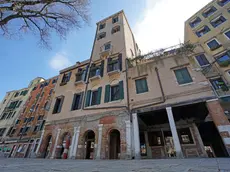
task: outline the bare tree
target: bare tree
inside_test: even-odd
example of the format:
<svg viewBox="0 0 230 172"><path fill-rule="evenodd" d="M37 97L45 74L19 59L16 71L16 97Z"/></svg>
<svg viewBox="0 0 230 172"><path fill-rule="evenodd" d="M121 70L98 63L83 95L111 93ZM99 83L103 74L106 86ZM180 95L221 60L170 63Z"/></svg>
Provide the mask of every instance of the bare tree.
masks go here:
<svg viewBox="0 0 230 172"><path fill-rule="evenodd" d="M7 36L24 32L31 32L39 35L40 43L44 46L49 46L49 39L51 35L52 31L57 31L56 32L60 37L65 38L69 30L74 28L79 29L84 23L88 23L88 16L89 18L88 8L91 0L0 0L0 34Z"/></svg>

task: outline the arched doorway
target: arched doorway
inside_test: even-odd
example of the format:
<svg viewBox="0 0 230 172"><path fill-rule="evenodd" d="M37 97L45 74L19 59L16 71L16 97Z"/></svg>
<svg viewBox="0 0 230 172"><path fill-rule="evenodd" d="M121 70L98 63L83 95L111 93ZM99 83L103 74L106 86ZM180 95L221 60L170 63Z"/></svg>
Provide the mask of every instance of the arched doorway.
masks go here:
<svg viewBox="0 0 230 172"><path fill-rule="evenodd" d="M44 154L43 158L47 158L48 157L50 153L50 149L52 144L52 135L48 135L50 136L47 136L45 150L44 149Z"/></svg>
<svg viewBox="0 0 230 172"><path fill-rule="evenodd" d="M95 139L95 135L94 131L90 130L86 132L85 139L85 149L86 147L85 154L85 159L93 159L94 155L94 147Z"/></svg>
<svg viewBox="0 0 230 172"><path fill-rule="evenodd" d="M119 159L120 157L120 133L119 131L114 129L114 130L111 131L109 135L109 159Z"/></svg>

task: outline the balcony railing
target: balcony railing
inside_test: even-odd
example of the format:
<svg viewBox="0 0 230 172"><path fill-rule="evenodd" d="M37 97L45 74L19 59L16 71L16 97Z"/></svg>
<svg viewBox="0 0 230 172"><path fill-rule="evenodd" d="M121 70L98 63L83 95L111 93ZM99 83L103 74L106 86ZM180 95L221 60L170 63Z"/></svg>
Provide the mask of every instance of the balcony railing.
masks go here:
<svg viewBox="0 0 230 172"><path fill-rule="evenodd" d="M214 91L218 97L221 97L230 96L230 86L229 85L225 87L227 88L221 89L215 89Z"/></svg>
<svg viewBox="0 0 230 172"><path fill-rule="evenodd" d="M220 75L219 74L217 67L213 65L208 65L210 66L206 66L202 68L202 72L205 76L206 78L210 78L216 76Z"/></svg>

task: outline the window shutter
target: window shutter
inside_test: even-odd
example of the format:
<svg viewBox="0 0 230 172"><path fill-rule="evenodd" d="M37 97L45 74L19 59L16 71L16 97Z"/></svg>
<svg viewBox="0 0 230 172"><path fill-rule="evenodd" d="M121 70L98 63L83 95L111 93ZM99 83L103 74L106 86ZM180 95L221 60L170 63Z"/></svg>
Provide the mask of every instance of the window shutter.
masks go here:
<svg viewBox="0 0 230 172"><path fill-rule="evenodd" d="M103 77L104 69L104 60L102 60L101 64L100 73L101 77Z"/></svg>
<svg viewBox="0 0 230 172"><path fill-rule="evenodd" d="M181 70L177 70L176 72L175 70L176 77L179 84L183 84L184 82L184 81Z"/></svg>
<svg viewBox="0 0 230 172"><path fill-rule="evenodd" d="M147 79L145 79L144 78L143 83L144 92L148 92L148 90Z"/></svg>
<svg viewBox="0 0 230 172"><path fill-rule="evenodd" d="M122 54L119 54L118 56L119 66L121 72L122 70Z"/></svg>
<svg viewBox="0 0 230 172"><path fill-rule="evenodd" d="M105 90L105 95L104 102L106 103L110 101L110 85L106 85Z"/></svg>
<svg viewBox="0 0 230 172"><path fill-rule="evenodd" d="M101 102L101 99L102 87L99 87L98 90L97 100L97 104L98 106Z"/></svg>
<svg viewBox="0 0 230 172"><path fill-rule="evenodd" d="M68 77L68 82L70 80L72 72L69 72Z"/></svg>
<svg viewBox="0 0 230 172"><path fill-rule="evenodd" d="M62 112L61 111L64 100L64 95L61 100L60 104L58 108L58 113Z"/></svg>
<svg viewBox="0 0 230 172"><path fill-rule="evenodd" d="M192 79L189 73L187 68L184 68L182 73L183 79L184 77L184 82L188 83L193 81L192 80Z"/></svg>
<svg viewBox="0 0 230 172"><path fill-rule="evenodd" d="M120 81L119 83L119 87L120 99L124 99L124 94L123 81Z"/></svg>
<svg viewBox="0 0 230 172"><path fill-rule="evenodd" d="M75 94L74 93L72 104L71 110L74 110L75 103L77 95Z"/></svg>
<svg viewBox="0 0 230 172"><path fill-rule="evenodd" d="M78 109L81 109L82 107L82 101L84 93L85 92L81 92L80 94L80 98L78 106Z"/></svg>
<svg viewBox="0 0 230 172"><path fill-rule="evenodd" d="M84 77L84 81L86 81L88 72L89 66L89 64L86 68L85 76Z"/></svg>
<svg viewBox="0 0 230 172"><path fill-rule="evenodd" d="M112 60L112 58L108 58L107 61L107 72L110 72L109 65L109 64Z"/></svg>
<svg viewBox="0 0 230 172"><path fill-rule="evenodd" d="M90 100L91 94L91 90L88 90L87 93L86 97L85 106L86 107L90 106Z"/></svg>

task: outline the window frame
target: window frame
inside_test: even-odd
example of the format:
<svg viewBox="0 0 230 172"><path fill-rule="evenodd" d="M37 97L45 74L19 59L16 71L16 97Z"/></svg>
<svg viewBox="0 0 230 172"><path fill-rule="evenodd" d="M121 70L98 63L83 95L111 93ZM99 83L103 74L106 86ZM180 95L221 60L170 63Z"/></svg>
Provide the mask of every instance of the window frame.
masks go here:
<svg viewBox="0 0 230 172"><path fill-rule="evenodd" d="M94 106L99 104L97 104L97 99L99 95L97 94L99 93L98 89L94 89L96 90L91 90L90 101L90 106ZM92 104L93 97L93 93L94 93L97 92L96 98L95 99L94 97L95 101L94 103L96 104Z"/></svg>
<svg viewBox="0 0 230 172"><path fill-rule="evenodd" d="M117 84L111 85L110 88L110 101L108 102L112 102L120 100L120 88L119 83ZM118 92L116 93L119 94L115 96L117 96L117 99L112 99L112 86L113 88L116 87L118 88Z"/></svg>
<svg viewBox="0 0 230 172"><path fill-rule="evenodd" d="M223 45L215 38L212 39L206 42L206 44L209 49L209 50L213 51L221 47ZM219 45L216 47L212 48L208 47L210 46L207 44L211 42L215 40Z"/></svg>
<svg viewBox="0 0 230 172"><path fill-rule="evenodd" d="M82 105L79 105L81 103L82 94L81 93L76 93L76 94L74 94L74 96L73 95L72 106L71 106L71 111L76 111L76 110L80 110L81 108L78 107ZM78 99L74 97L77 96L79 97L78 104L76 105L76 100ZM73 103L73 101L75 102ZM74 105L73 105L74 104Z"/></svg>
<svg viewBox="0 0 230 172"><path fill-rule="evenodd" d="M120 25L116 25L118 26L114 26L112 29L111 33L114 34L118 32L120 32L121 28Z"/></svg>
<svg viewBox="0 0 230 172"><path fill-rule="evenodd" d="M213 15L217 10L218 9L214 6L210 6L210 7L203 11L202 14L203 17L207 18ZM212 13L208 15L206 15L207 12L211 10L214 10L213 13Z"/></svg>
<svg viewBox="0 0 230 172"><path fill-rule="evenodd" d="M112 24L118 23L119 19L119 18L118 14L116 17L115 15L112 19ZM116 19L116 20L115 21L115 19Z"/></svg>
<svg viewBox="0 0 230 172"><path fill-rule="evenodd" d="M224 36L229 40L230 40L230 35L229 37L225 34L229 32L230 34L230 29L229 29L224 32Z"/></svg>
<svg viewBox="0 0 230 172"><path fill-rule="evenodd" d="M219 27L221 25L227 21L227 19L222 15L219 16L210 21L210 24L215 28ZM215 25L213 24L222 18L224 18L224 21L221 23L217 25L215 23Z"/></svg>
<svg viewBox="0 0 230 172"><path fill-rule="evenodd" d="M106 32L102 32L97 35L97 40L102 40L100 39L106 38ZM105 35L102 37L100 36Z"/></svg>
<svg viewBox="0 0 230 172"><path fill-rule="evenodd" d="M197 17L195 18L189 22L190 27L194 29L195 28L200 24L202 20L201 19L199 16L195 16ZM195 25L193 24L197 19L201 21L197 21L199 22Z"/></svg>
<svg viewBox="0 0 230 172"><path fill-rule="evenodd" d="M195 33L199 38L205 35L211 31L211 29L206 25L204 25L204 26L198 29ZM207 27L208 31L201 35L200 32L204 29L206 29ZM199 35L198 36L198 34L199 34Z"/></svg>
<svg viewBox="0 0 230 172"><path fill-rule="evenodd" d="M183 66L185 67L178 68L173 70L174 75L176 79L177 83L179 86L183 86L190 85L194 83L193 78L190 73L190 71L187 66ZM182 83L180 84L177 77L176 72L176 71L181 70L183 69L186 69L190 77L191 81L192 82Z"/></svg>
<svg viewBox="0 0 230 172"><path fill-rule="evenodd" d="M58 96L60 97L56 97L55 103L52 111L52 114L57 114L61 113L62 108L64 100L64 96ZM59 106L56 105L58 99L59 100L60 100ZM60 112L59 110L60 107ZM55 109L56 107L56 111Z"/></svg>
<svg viewBox="0 0 230 172"><path fill-rule="evenodd" d="M106 22L102 22L104 23L100 23L99 26L99 30L101 30L105 28L106 26ZM100 27L103 26L102 28Z"/></svg>
<svg viewBox="0 0 230 172"><path fill-rule="evenodd" d="M138 94L143 94L149 92L148 84L147 79L147 77L143 77L141 78L135 79L135 82L136 94L140 95ZM138 93L139 88L138 90L138 86L137 82L140 81L142 81L140 80L144 81L145 86L146 90L139 92Z"/></svg>
<svg viewBox="0 0 230 172"><path fill-rule="evenodd" d="M195 58L196 61L200 67L205 67L210 65L210 63L207 58L205 54L203 52L202 54L196 55ZM202 56L200 55L204 55L205 59L207 60L208 64L202 65L200 64L197 58L198 56Z"/></svg>

